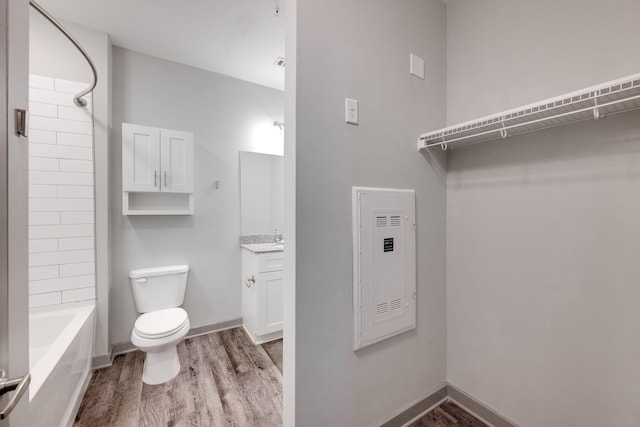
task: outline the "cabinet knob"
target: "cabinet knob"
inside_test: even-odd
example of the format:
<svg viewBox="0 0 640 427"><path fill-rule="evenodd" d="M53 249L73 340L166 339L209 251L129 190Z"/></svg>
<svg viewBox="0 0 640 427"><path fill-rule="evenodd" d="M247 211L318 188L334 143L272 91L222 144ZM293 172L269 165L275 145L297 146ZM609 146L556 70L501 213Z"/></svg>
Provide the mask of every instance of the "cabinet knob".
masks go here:
<svg viewBox="0 0 640 427"><path fill-rule="evenodd" d="M256 281L255 276L256 275L252 275L251 277L246 280L245 284L249 289L251 286L251 284L255 284Z"/></svg>

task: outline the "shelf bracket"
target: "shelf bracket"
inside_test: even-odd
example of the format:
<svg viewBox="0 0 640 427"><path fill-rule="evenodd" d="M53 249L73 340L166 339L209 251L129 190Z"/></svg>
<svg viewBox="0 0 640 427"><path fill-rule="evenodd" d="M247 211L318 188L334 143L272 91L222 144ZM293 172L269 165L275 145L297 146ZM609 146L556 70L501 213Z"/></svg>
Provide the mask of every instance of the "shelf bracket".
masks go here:
<svg viewBox="0 0 640 427"><path fill-rule="evenodd" d="M448 145L443 135L442 139L442 143L440 145L442 150L445 151L448 149Z"/></svg>
<svg viewBox="0 0 640 427"><path fill-rule="evenodd" d="M597 96L599 95L599 91L594 98L594 104L593 115L595 120L597 120L601 118L600 113L600 111L598 107L598 100Z"/></svg>
<svg viewBox="0 0 640 427"><path fill-rule="evenodd" d="M502 128L500 130L500 134L502 138L502 139L506 139L508 136L507 130L505 127L504 120L504 116L501 121Z"/></svg>

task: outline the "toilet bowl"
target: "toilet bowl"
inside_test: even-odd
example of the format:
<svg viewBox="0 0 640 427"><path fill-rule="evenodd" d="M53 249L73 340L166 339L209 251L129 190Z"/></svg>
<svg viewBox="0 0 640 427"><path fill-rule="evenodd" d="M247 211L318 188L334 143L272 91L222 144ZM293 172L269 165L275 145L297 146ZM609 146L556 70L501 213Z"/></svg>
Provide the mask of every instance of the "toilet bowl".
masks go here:
<svg viewBox="0 0 640 427"><path fill-rule="evenodd" d="M190 325L186 311L180 308L171 308L143 314L136 320L131 338L132 344L142 351L147 353L144 365L142 378L144 383L152 385L160 384L170 380L178 374L180 366L176 345L182 341L190 329Z"/></svg>
<svg viewBox="0 0 640 427"><path fill-rule="evenodd" d="M177 345L184 339L190 328L187 312L179 307L184 301L184 295L189 267L185 265L178 266L160 267L134 270L129 273L136 308L141 314L136 321L131 336L131 343L142 351L146 352L142 379L144 383L152 385L160 384L168 381L176 376L181 368L177 351Z"/></svg>

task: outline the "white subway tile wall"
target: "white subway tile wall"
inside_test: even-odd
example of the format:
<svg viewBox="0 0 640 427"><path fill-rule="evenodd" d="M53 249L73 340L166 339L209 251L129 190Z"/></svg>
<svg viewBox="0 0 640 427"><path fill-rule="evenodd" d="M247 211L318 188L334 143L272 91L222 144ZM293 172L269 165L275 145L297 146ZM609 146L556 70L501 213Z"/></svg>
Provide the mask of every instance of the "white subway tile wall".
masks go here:
<svg viewBox="0 0 640 427"><path fill-rule="evenodd" d="M29 106L31 116L29 135L29 307L38 307L71 303L95 299L94 203L92 98L87 96L88 106L82 109L73 105L73 95L85 88L87 84L40 76L30 75Z"/></svg>

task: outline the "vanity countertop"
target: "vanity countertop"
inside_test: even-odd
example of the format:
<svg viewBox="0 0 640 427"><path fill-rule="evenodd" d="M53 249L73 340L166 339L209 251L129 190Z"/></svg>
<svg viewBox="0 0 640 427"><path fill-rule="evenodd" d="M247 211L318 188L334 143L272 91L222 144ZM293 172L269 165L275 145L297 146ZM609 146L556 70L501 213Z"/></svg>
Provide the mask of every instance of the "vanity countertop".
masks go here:
<svg viewBox="0 0 640 427"><path fill-rule="evenodd" d="M254 244L247 244L241 245L241 247L254 253L278 252L283 252L283 245L277 245L274 243L256 243Z"/></svg>

